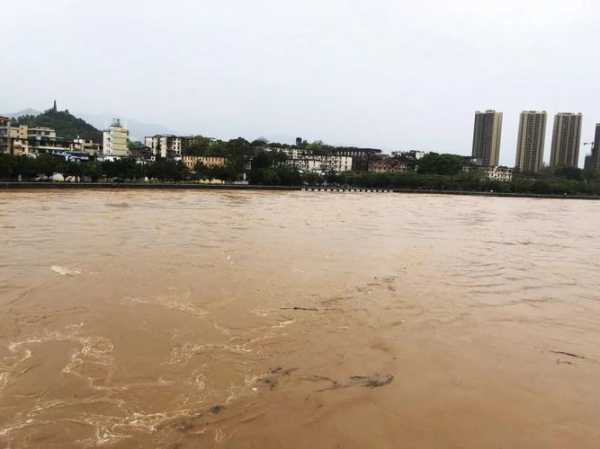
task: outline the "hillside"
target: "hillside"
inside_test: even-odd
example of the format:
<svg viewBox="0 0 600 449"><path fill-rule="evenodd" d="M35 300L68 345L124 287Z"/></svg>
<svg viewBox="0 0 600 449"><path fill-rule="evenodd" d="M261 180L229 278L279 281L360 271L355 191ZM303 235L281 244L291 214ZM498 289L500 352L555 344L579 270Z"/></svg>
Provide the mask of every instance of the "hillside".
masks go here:
<svg viewBox="0 0 600 449"><path fill-rule="evenodd" d="M47 127L55 129L58 137L62 138L71 139L79 137L88 140L92 140L96 142L101 142L102 136L100 131L85 121L70 114L68 110L62 111L52 108L38 115L24 115L14 119L17 124L22 125L26 125L30 127Z"/></svg>

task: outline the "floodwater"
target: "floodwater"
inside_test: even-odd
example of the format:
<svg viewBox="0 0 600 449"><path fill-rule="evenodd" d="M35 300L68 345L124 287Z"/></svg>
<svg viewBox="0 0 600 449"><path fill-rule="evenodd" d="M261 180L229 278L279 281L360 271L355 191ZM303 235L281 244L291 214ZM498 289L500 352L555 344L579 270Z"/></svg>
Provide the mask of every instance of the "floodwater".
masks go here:
<svg viewBox="0 0 600 449"><path fill-rule="evenodd" d="M68 191L0 192L0 448L210 448L254 449L541 448L600 448L600 202L362 193L157 191Z"/></svg>

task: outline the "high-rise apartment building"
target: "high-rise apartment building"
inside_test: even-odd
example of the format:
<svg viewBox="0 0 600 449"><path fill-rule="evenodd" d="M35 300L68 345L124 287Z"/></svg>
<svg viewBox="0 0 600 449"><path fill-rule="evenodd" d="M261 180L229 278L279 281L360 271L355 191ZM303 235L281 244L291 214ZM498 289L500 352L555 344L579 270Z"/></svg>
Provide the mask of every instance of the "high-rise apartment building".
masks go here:
<svg viewBox="0 0 600 449"><path fill-rule="evenodd" d="M117 157L126 157L129 155L128 144L128 138L129 134L128 129L122 126L119 119L115 119L109 129L103 132L103 149L102 151L104 156Z"/></svg>
<svg viewBox="0 0 600 449"><path fill-rule="evenodd" d="M484 112L476 111L475 117L472 156L476 159L478 164L491 167L498 165L500 149L503 114L492 110L488 110Z"/></svg>
<svg viewBox="0 0 600 449"><path fill-rule="evenodd" d="M592 150L589 169L596 170L600 170L600 123L596 124L594 141Z"/></svg>
<svg viewBox="0 0 600 449"><path fill-rule="evenodd" d="M555 117L554 123L550 165L553 167L578 167L581 135L582 117L582 113L558 113Z"/></svg>
<svg viewBox="0 0 600 449"><path fill-rule="evenodd" d="M519 127L515 168L522 172L531 173L539 172L543 167L544 148L546 131L547 115L546 111L523 111L520 116L520 122Z"/></svg>

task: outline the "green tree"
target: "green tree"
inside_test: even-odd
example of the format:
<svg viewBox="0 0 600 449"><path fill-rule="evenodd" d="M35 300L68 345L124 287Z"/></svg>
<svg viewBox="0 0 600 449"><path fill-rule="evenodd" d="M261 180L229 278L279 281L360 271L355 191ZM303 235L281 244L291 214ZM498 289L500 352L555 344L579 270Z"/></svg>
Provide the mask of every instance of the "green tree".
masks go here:
<svg viewBox="0 0 600 449"><path fill-rule="evenodd" d="M5 179L7 180L13 178L14 174L14 170L16 161L14 157L8 154L0 154L0 179Z"/></svg>
<svg viewBox="0 0 600 449"><path fill-rule="evenodd" d="M191 156L207 156L211 155L211 142L208 138L201 136L195 136L187 147L183 149L183 154Z"/></svg>
<svg viewBox="0 0 600 449"><path fill-rule="evenodd" d="M459 174L461 172L464 165L464 156L446 154L428 153L418 161L418 172L421 174L427 174L448 175L450 176Z"/></svg>

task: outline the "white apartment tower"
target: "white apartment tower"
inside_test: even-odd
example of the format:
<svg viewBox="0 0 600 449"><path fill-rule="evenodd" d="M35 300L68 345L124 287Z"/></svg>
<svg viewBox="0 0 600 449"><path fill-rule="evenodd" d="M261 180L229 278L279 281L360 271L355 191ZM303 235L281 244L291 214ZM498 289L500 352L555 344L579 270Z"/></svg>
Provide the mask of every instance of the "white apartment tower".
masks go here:
<svg viewBox="0 0 600 449"><path fill-rule="evenodd" d="M103 148L102 152L104 156L117 157L126 157L129 155L128 140L129 133L127 128L123 127L119 119L115 119L109 129L103 132Z"/></svg>

